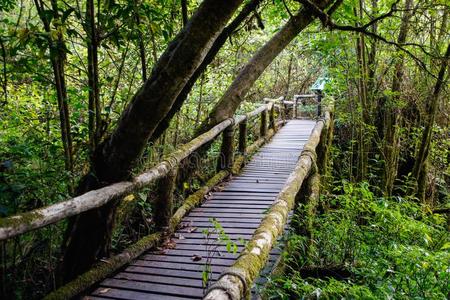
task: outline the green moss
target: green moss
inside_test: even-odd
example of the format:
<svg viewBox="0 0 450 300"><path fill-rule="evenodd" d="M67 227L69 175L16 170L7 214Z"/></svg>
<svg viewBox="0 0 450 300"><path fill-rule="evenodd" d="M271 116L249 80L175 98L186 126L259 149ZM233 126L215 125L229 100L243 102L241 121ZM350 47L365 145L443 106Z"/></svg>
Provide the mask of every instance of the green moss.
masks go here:
<svg viewBox="0 0 450 300"><path fill-rule="evenodd" d="M206 194L219 183L225 179L230 173L226 169L219 172L208 181L205 186L202 187L194 193L187 198L186 199L181 207L176 210L175 214L171 218L169 222L169 232L174 232L183 217L193 208L197 206L202 203Z"/></svg>
<svg viewBox="0 0 450 300"><path fill-rule="evenodd" d="M235 159L235 161L231 169L231 173L234 175L240 174L239 173L245 160L245 156L241 155L238 155Z"/></svg>
<svg viewBox="0 0 450 300"><path fill-rule="evenodd" d="M22 225L25 225L26 227L30 227L32 222L39 219L44 217L42 214L36 211L32 211L6 218L0 218L0 228L16 228Z"/></svg>
<svg viewBox="0 0 450 300"><path fill-rule="evenodd" d="M46 296L44 300L70 299L78 295L98 282L104 279L117 270L134 259L145 251L156 246L161 239L162 235L161 233L154 233L143 238L136 243L132 245L120 254L113 257L106 262L103 262L97 265L90 270L76 278L76 279L72 281Z"/></svg>

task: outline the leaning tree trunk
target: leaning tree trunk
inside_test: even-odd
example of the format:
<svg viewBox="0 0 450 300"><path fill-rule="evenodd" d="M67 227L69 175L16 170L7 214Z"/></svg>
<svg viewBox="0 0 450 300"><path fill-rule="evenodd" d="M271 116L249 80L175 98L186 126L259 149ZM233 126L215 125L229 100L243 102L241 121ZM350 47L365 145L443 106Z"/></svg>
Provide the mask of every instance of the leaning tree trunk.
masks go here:
<svg viewBox="0 0 450 300"><path fill-rule="evenodd" d="M433 92L429 97L427 122L423 131L419 150L416 156L415 163L413 171L413 175L416 180L417 186L417 196L421 201L425 201L426 179L427 174L426 169L427 161L430 150L432 131L435 121L439 100L439 95L444 84L445 73L449 63L450 53L450 43L447 48Z"/></svg>
<svg viewBox="0 0 450 300"><path fill-rule="evenodd" d="M397 176L397 169L398 165L400 144L399 131L399 110L395 108L395 103L399 101L403 79L404 60L401 56L397 61L394 68L394 74L392 82L392 92L391 103L388 102L388 107L384 107L385 114L384 119L384 124L385 128L384 132L383 151L385 164L384 169L384 174L383 178L384 184L384 194L388 196L392 195L394 183ZM412 14L411 11L413 0L406 0L404 13L401 22L399 35L397 41L400 45L405 43L409 29L409 25Z"/></svg>
<svg viewBox="0 0 450 300"><path fill-rule="evenodd" d="M91 170L83 179L79 186L78 193L80 193L129 178L132 170L160 121L166 116L178 95L194 72L201 63L212 44L240 4L243 0L204 0L188 23L169 45L155 66L150 77L134 96L123 113L114 132L99 145L94 154ZM106 255L110 241L117 201L113 201L103 207L89 211L71 219L68 228L64 245L64 257L61 267L61 271L65 281L71 280L77 275L85 271L100 257Z"/></svg>
<svg viewBox="0 0 450 300"><path fill-rule="evenodd" d="M222 121L232 116L244 98L247 93L266 68L291 41L305 28L315 19L314 13L308 9L303 7L299 10L297 14L291 17L289 21L258 51L257 51L246 65L242 68L240 72L210 113L208 117L196 130L197 135L205 132ZM331 1L327 0L317 0L313 2L320 8L323 9L327 7Z"/></svg>
<svg viewBox="0 0 450 300"><path fill-rule="evenodd" d="M157 140L166 130L169 126L172 119L180 109L199 77L206 71L207 67L213 60L226 41L230 36L238 27L257 7L263 0L252 0L246 4L240 12L234 19L222 32L217 38L202 62L186 84L178 96L169 112L158 125L150 140L153 142Z"/></svg>

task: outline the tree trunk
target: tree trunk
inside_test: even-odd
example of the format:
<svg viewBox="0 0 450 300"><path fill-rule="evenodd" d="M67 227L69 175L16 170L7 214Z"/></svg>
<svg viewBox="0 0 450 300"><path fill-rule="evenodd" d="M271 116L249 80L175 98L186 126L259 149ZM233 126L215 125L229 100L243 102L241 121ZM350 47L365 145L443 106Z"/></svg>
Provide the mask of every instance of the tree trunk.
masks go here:
<svg viewBox="0 0 450 300"><path fill-rule="evenodd" d="M2 56L3 65L2 70L2 77L1 84L3 92L3 99L1 102L1 106L6 105L8 102L8 93L7 88L8 84L7 67L7 57L6 48L4 44L3 40L0 36L0 44Z"/></svg>
<svg viewBox="0 0 450 300"><path fill-rule="evenodd" d="M204 73L207 67L213 60L228 38L237 28L250 14L258 5L263 0L252 0L246 5L244 7L231 23L227 26L217 38L202 62L191 77L178 96L174 104L167 115L165 117L159 124L151 138L150 141L154 141L160 137L170 125L170 122L175 115L180 109L198 78Z"/></svg>
<svg viewBox="0 0 450 300"><path fill-rule="evenodd" d="M314 20L315 16L309 9L301 8L297 14L292 17L264 46L257 51L246 65L242 68L240 72L211 112L208 117L200 126L196 131L197 135L206 131L227 118L232 116L242 101L249 90L266 68L289 43L306 27ZM330 4L330 0L317 0L313 2L318 6L323 9Z"/></svg>
<svg viewBox="0 0 450 300"><path fill-rule="evenodd" d="M144 84L147 79L147 68L146 55L144 42L143 37L143 35L140 27L141 23L140 17L137 6L139 5L138 1L134 1L134 11L136 23L138 34L138 41L139 53L141 62L141 66L142 78ZM156 58L155 61L156 63Z"/></svg>
<svg viewBox="0 0 450 300"><path fill-rule="evenodd" d="M89 92L88 111L89 118L88 122L89 134L89 148L92 156L98 143L99 139L101 119L101 108L99 96L99 85L98 62L98 47L99 43L96 24L94 0L86 0L86 19L85 30L87 34L87 44L88 54L87 58L88 62L88 82Z"/></svg>
<svg viewBox="0 0 450 300"><path fill-rule="evenodd" d="M170 110L176 98L194 72L201 63L212 44L240 4L243 0L204 0L189 22L170 44L155 66L150 77L134 96L124 111L114 132L101 143L97 148L94 154L91 170L80 183L78 190L80 194L89 190L129 178L132 169L136 164L144 149L158 124ZM85 271L94 263L96 259L105 255L109 246L117 201L113 201L103 207L89 211L71 219L68 228L64 245L64 257L61 268L65 281L71 280L77 275Z"/></svg>
<svg viewBox="0 0 450 300"><path fill-rule="evenodd" d="M293 54L291 54L289 60L288 69L287 80L286 87L284 95L284 99L288 99L288 95L290 90L291 77L292 69L293 58Z"/></svg>
<svg viewBox="0 0 450 300"><path fill-rule="evenodd" d="M196 115L195 122L195 127L197 127L200 121L202 107L203 95L203 90L205 78L205 73L203 73L201 77L200 86L200 91L199 98L198 102Z"/></svg>
<svg viewBox="0 0 450 300"><path fill-rule="evenodd" d="M413 175L417 183L417 196L421 201L425 201L426 177L427 173L426 170L427 160L429 155L431 142L432 132L437 112L439 101L439 95L444 85L445 73L449 63L450 53L450 45L449 43L444 57L433 92L429 97L428 106L428 119L423 132L422 135L420 147L416 156L415 163L413 171Z"/></svg>
<svg viewBox="0 0 450 300"><path fill-rule="evenodd" d="M72 171L73 167L72 143L69 112L68 106L66 86L64 66L65 64L65 51L64 53L65 46L63 38L61 34L58 34L57 39L53 40L50 35L51 29L50 24L46 19L44 5L40 0L34 0L34 2L40 18L43 23L45 32L49 34L47 38L51 54L50 59L52 66L55 82L55 86L58 105L60 122L62 143L64 151L65 165L65 169L70 172ZM59 19L58 9L56 0L52 0L51 3L53 13L55 19ZM70 186L69 189L71 191Z"/></svg>
<svg viewBox="0 0 450 300"><path fill-rule="evenodd" d="M384 121L384 140L383 144L384 160L385 162L383 179L384 183L384 194L391 197L395 179L397 176L397 170L398 164L400 143L399 134L399 118L400 116L399 109L395 107L400 98L401 88L403 80L403 74L404 60L401 56L397 61L394 68L394 73L391 90L393 95L390 99L392 101L386 101L387 107L382 108L385 112ZM405 10L401 22L399 35L397 41L398 44L404 44L406 40L409 28L410 19L412 15L411 11L413 0L406 0L405 5Z"/></svg>
<svg viewBox="0 0 450 300"><path fill-rule="evenodd" d="M375 39L371 39L370 42L371 47L368 53L367 61L368 71L368 86L367 91L372 94L371 95L370 99L373 100L374 98L374 94L373 94L375 86L375 82L376 66L376 61L377 47L378 41ZM378 9L378 0L372 0L372 14L376 14L376 13ZM372 26L371 31L376 34L377 32L378 27L376 21Z"/></svg>
<svg viewBox="0 0 450 300"><path fill-rule="evenodd" d="M188 22L188 15L187 4L187 0L181 0L181 4L182 16L183 26L185 26Z"/></svg>
<svg viewBox="0 0 450 300"><path fill-rule="evenodd" d="M356 174L356 178L358 181L362 181L366 179L368 168L368 155L370 144L370 140L367 136L366 126L370 124L370 107L368 101L368 93L367 82L368 80L366 54L365 38L363 33L358 33L356 41L356 47L358 71L358 97L361 110L361 119L358 130L359 130L358 155ZM364 0L359 0L359 10L355 10L355 16L362 20L364 7ZM357 26L360 25L358 21Z"/></svg>

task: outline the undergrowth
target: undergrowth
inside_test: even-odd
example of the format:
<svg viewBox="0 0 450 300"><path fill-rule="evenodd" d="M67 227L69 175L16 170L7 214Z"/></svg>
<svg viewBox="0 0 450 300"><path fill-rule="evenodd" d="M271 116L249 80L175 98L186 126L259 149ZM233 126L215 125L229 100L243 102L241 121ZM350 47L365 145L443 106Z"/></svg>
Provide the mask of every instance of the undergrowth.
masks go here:
<svg viewBox="0 0 450 300"><path fill-rule="evenodd" d="M294 229L289 238L284 256L286 268L284 275L270 278L264 294L270 299L448 299L450 295L450 236L444 216L433 213L413 200L399 197L389 198L377 197L371 192L368 183L353 184L344 181L333 195L322 196L320 206L311 232L306 235L300 235ZM301 228L305 220L303 212L304 207L300 204L297 210L293 228Z"/></svg>

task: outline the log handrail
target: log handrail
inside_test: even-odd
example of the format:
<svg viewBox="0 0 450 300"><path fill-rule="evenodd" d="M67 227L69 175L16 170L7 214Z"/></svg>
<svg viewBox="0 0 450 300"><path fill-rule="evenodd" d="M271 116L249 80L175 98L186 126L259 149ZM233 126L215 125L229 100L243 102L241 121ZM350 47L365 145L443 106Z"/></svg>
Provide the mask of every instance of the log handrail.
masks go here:
<svg viewBox="0 0 450 300"><path fill-rule="evenodd" d="M262 105L253 111L244 115L240 115L226 119L211 129L188 142L155 166L135 177L129 181L124 181L118 182L54 204L12 216L0 219L0 241L8 239L55 223L64 219L104 205L117 198L123 197L136 190L147 186L155 181L168 175L170 171L177 167L181 161L185 159L200 147L213 140L224 131L231 126L236 126L267 111L271 114L270 118L273 119L273 112L274 104L279 98Z"/></svg>

